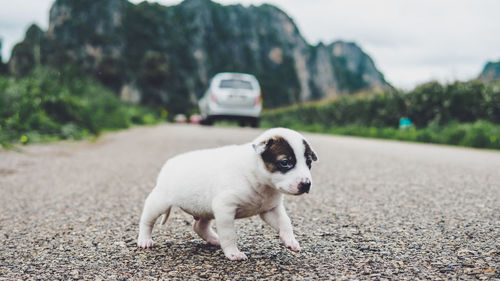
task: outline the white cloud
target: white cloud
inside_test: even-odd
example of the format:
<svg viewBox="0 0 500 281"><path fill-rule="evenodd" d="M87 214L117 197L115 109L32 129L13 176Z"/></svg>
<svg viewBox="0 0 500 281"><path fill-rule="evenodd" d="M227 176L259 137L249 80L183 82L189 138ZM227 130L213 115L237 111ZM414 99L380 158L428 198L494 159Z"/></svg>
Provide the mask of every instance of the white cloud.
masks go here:
<svg viewBox="0 0 500 281"><path fill-rule="evenodd" d="M398 87L410 88L421 82L436 79L444 82L456 79L471 79L478 75L486 61L500 59L500 39L497 34L500 29L500 18L497 13L500 9L500 1L492 0L403 0L311 0L307 1L301 0L217 0L223 4L259 5L266 2L277 6L286 12L294 19L302 34L310 44L315 44L321 41L328 43L339 39L357 42L373 59L388 81ZM0 15L0 36L4 36L4 58L12 43L21 39L25 30L29 23L35 21L43 27L47 27L48 10L52 1L46 0L20 0L3 3ZM164 0L159 2L167 5L178 4L179 0ZM143 0L135 0L131 2L137 3Z"/></svg>
<svg viewBox="0 0 500 281"><path fill-rule="evenodd" d="M44 29L46 29L48 25L48 20L49 10L53 0L17 0L15 1L3 1L0 5L0 38L2 38L3 43L2 56L6 61L10 56L11 50L14 45L22 40L27 29L31 24L35 23Z"/></svg>

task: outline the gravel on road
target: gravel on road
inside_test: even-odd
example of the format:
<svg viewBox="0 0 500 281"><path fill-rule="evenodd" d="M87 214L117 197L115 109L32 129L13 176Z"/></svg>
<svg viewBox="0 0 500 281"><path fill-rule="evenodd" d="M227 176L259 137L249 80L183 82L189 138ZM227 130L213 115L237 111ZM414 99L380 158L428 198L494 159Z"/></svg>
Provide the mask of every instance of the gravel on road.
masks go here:
<svg viewBox="0 0 500 281"><path fill-rule="evenodd" d="M139 218L144 200L153 187L159 170L167 158L189 150L249 142L263 130L164 124L105 134L96 141L62 142L24 146L21 152L0 150L0 280L27 279L91 279L96 280L151 279L219 279L272 280L363 279L377 280L392 279L500 279L500 152L442 146L309 134L305 134L321 159L313 165L313 185L310 194L294 197L287 196L285 204L303 251L295 254L282 246L276 233L257 217L237 221L238 246L250 259L239 263L226 260L220 248L206 245L192 230L193 218L179 210L173 210L166 225L155 228L153 235L158 246L152 249L137 249L136 244Z"/></svg>

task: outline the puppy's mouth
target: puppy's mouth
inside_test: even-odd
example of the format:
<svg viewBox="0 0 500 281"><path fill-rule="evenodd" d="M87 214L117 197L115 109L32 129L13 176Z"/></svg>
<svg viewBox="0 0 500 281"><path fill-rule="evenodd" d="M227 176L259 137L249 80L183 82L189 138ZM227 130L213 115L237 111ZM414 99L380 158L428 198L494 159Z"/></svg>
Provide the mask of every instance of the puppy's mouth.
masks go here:
<svg viewBox="0 0 500 281"><path fill-rule="evenodd" d="M279 187L278 188L279 191L288 195L298 196L303 194L306 193L310 193L307 191L302 191L292 192L286 189Z"/></svg>
<svg viewBox="0 0 500 281"><path fill-rule="evenodd" d="M310 190L304 191L306 190L300 190L296 193L292 195L295 195L297 196L307 193L308 195L309 191Z"/></svg>

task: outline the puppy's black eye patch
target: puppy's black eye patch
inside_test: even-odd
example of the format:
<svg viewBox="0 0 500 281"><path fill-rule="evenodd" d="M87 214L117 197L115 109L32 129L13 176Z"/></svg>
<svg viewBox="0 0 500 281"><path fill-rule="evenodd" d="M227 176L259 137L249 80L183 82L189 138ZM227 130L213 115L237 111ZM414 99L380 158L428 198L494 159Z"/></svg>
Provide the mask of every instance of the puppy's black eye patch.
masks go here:
<svg viewBox="0 0 500 281"><path fill-rule="evenodd" d="M296 160L294 152L292 148L286 140L282 137L276 136L271 143L265 150L261 155L263 161L267 170L272 173L277 172L285 173L293 168L296 164Z"/></svg>

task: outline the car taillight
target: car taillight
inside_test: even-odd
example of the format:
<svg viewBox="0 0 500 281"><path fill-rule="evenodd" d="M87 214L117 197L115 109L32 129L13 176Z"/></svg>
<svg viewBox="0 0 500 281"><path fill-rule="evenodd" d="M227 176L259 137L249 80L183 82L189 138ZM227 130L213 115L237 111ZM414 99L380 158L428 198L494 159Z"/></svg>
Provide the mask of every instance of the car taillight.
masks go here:
<svg viewBox="0 0 500 281"><path fill-rule="evenodd" d="M254 106L256 106L260 104L261 104L262 100L262 97L260 93L256 98L254 102Z"/></svg>
<svg viewBox="0 0 500 281"><path fill-rule="evenodd" d="M212 102L217 103L218 103L218 102L217 98L213 92L210 93L210 98Z"/></svg>

